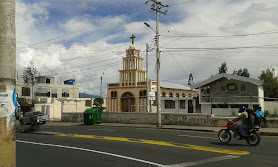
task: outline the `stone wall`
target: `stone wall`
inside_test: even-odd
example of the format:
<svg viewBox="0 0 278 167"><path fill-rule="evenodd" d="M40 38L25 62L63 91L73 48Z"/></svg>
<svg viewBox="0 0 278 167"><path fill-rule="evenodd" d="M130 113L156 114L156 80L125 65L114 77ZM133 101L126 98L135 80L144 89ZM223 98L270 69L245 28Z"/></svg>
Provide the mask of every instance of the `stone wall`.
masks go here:
<svg viewBox="0 0 278 167"><path fill-rule="evenodd" d="M180 114L166 113L162 113L161 119L162 125L173 125L196 126L201 126L218 127L223 124L227 123L230 120L236 118L234 117L216 117L212 115L208 114L195 114L197 113L189 114ZM103 122L106 123L112 123L135 124L143 124L156 125L157 123L157 114L155 113L133 113L113 112L103 112L102 114ZM62 116L62 121L65 122L78 122L83 123L84 119L83 118L83 113L63 113ZM268 127L278 127L278 118L268 118ZM240 120L238 123L240 124Z"/></svg>
<svg viewBox="0 0 278 167"><path fill-rule="evenodd" d="M83 113L62 113L62 122L78 122L83 123L84 121Z"/></svg>

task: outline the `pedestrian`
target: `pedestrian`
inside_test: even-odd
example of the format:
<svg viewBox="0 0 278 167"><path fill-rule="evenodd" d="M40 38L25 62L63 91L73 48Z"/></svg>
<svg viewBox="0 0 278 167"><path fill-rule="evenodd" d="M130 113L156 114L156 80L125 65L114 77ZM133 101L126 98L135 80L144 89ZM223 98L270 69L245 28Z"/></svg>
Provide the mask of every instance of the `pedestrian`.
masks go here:
<svg viewBox="0 0 278 167"><path fill-rule="evenodd" d="M260 122L263 121L266 128L267 124L267 121L264 115L264 113L261 107L260 106L256 112L256 116L259 118Z"/></svg>

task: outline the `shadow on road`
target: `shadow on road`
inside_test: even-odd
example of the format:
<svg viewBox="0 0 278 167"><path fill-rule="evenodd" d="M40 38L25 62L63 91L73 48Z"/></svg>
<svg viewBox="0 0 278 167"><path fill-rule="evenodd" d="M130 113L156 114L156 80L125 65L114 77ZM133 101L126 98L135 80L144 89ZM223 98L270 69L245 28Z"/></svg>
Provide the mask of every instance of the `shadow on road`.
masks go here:
<svg viewBox="0 0 278 167"><path fill-rule="evenodd" d="M214 142L210 142L211 144L221 146L236 146L240 147L245 146L250 146L246 143L245 145L244 141L242 141L243 143L242 144L236 143L228 143Z"/></svg>

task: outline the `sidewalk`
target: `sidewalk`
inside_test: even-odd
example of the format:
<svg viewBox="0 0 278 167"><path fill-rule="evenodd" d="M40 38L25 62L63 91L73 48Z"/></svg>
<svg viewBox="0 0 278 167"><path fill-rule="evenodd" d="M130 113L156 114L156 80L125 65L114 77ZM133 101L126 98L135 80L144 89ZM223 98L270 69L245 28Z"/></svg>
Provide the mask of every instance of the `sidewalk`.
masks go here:
<svg viewBox="0 0 278 167"><path fill-rule="evenodd" d="M157 126L155 125L137 124L130 124L112 123L104 123L93 125L84 125L83 123L65 122L47 122L46 125L51 126L106 126L121 127L125 127L144 128L157 128ZM185 130L200 131L213 132L217 132L221 129L223 129L223 127L210 127L192 126L174 125L161 125L163 126L159 129L168 129ZM263 136L278 136L278 128L261 128L258 133Z"/></svg>

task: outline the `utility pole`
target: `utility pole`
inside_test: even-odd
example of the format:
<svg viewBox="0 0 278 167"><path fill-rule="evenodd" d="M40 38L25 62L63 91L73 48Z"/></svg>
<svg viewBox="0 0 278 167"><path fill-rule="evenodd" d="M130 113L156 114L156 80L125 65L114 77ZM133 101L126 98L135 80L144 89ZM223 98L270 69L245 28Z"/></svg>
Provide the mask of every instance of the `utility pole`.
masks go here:
<svg viewBox="0 0 278 167"><path fill-rule="evenodd" d="M16 70L16 48L15 25L15 0L1 0L0 3L0 162L1 166L16 166L16 153L15 130L15 112L16 102L15 98Z"/></svg>
<svg viewBox="0 0 278 167"><path fill-rule="evenodd" d="M157 73L157 108L157 127L161 128L161 106L160 89L160 59L159 42L159 13L166 15L167 11L168 11L167 9L163 12L160 10L163 8L168 8L168 5L163 5L162 3L155 0L150 0L145 3L146 5L148 2L152 2L153 3L151 9L154 11L156 11L156 48L156 55L157 63L156 61Z"/></svg>
<svg viewBox="0 0 278 167"><path fill-rule="evenodd" d="M100 94L100 98L102 98L102 78L104 73L102 73L101 79L101 83Z"/></svg>
<svg viewBox="0 0 278 167"><path fill-rule="evenodd" d="M150 88L149 84L148 71L148 55L149 47L147 43L146 46L146 72L147 70L146 74L147 86L147 91L146 89L147 94L146 92L147 100L146 98L147 102L147 112L150 112L150 108L149 103L150 105L149 96L149 86Z"/></svg>

